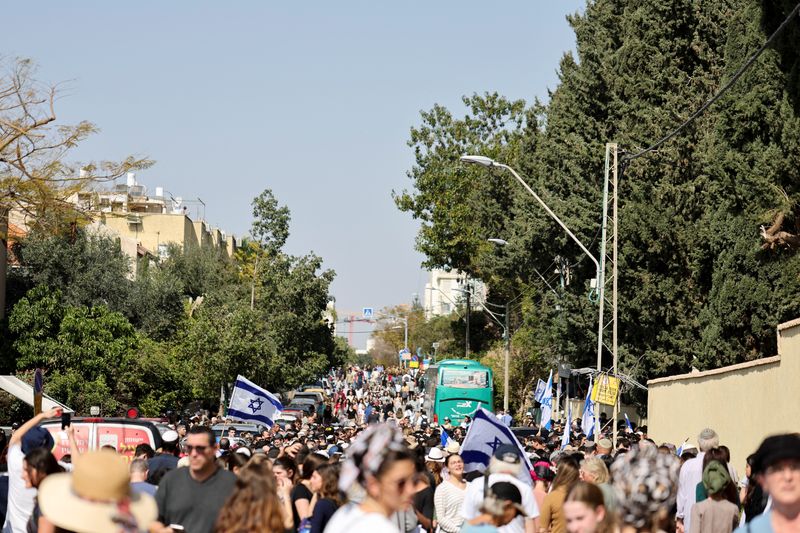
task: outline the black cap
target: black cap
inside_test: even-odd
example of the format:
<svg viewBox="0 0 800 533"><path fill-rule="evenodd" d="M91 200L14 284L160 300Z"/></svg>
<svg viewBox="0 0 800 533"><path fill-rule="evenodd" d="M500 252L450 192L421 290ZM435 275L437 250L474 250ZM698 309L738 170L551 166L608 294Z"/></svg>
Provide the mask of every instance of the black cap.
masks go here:
<svg viewBox="0 0 800 533"><path fill-rule="evenodd" d="M504 444L497 447L493 455L497 459L506 463L515 464L519 464L521 460L517 447L511 444Z"/></svg>
<svg viewBox="0 0 800 533"><path fill-rule="evenodd" d="M753 473L762 473L769 467L782 460L789 459L795 459L800 460L800 434L786 434L767 437L761 444L755 454L752 466Z"/></svg>
<svg viewBox="0 0 800 533"><path fill-rule="evenodd" d="M500 481L492 484L489 490L494 497L499 500L511 502L518 512L524 516L527 516L522 505L522 497L518 488L513 484L509 482L504 482Z"/></svg>

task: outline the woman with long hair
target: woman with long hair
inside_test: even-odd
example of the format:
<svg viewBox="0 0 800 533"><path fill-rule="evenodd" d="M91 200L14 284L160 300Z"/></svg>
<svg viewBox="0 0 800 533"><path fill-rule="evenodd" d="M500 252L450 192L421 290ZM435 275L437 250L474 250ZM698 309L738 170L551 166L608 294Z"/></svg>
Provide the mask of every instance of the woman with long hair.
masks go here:
<svg viewBox="0 0 800 533"><path fill-rule="evenodd" d="M716 461L724 465L729 473L729 478L731 478L728 462L729 453L721 447L716 447L708 450L703 457L703 471L712 462ZM740 502L738 492L736 489L735 481L724 487L724 498L739 507ZM696 485L695 496L696 502L701 502L709 497L706 487L702 480Z"/></svg>
<svg viewBox="0 0 800 533"><path fill-rule="evenodd" d="M539 509L543 508L544 499L549 492L550 486L555 476L555 474L552 469L550 463L546 461L538 461L533 466L531 473L532 478L534 482L533 494Z"/></svg>
<svg viewBox="0 0 800 533"><path fill-rule="evenodd" d="M310 533L322 533L330 519L336 511L343 503L343 499L338 487L339 476L341 468L339 464L322 464L316 468L310 478L310 483L311 489L314 493L315 502L310 519Z"/></svg>
<svg viewBox="0 0 800 533"><path fill-rule="evenodd" d="M276 478L268 461L249 462L242 468L237 479L234 490L221 510L215 526L215 533L242 533L281 532L292 529L293 524L291 514L286 504L289 500L288 484L285 480L281 481ZM278 490L281 485L284 490Z"/></svg>
<svg viewBox="0 0 800 533"><path fill-rule="evenodd" d="M37 490L44 479L51 474L59 473L64 471L50 451L44 448L35 448L26 454L23 463L22 477L27 489L33 488ZM38 500L34 500L34 508L27 525L27 529L28 533L37 533L40 529L50 531L52 531L52 527L47 519L42 515Z"/></svg>
<svg viewBox="0 0 800 533"><path fill-rule="evenodd" d="M401 434L396 428L386 424L377 424L366 429L347 450L348 460L343 464L339 480L339 487L343 492L358 488L364 498L358 503L352 503L341 507L330 520L326 528L326 533L353 533L357 531L366 531L370 533L397 533L397 526L388 519L395 512L408 509L414 492L413 478L415 470L414 458L405 445Z"/></svg>
<svg viewBox="0 0 800 533"><path fill-rule="evenodd" d="M566 529L568 533L613 533L614 529L612 514L607 511L603 493L596 484L580 481L573 486L564 503L564 511L566 522Z"/></svg>
<svg viewBox="0 0 800 533"><path fill-rule="evenodd" d="M563 509L564 503L569 492L579 480L579 470L577 461L569 457L565 457L558 462L557 473L551 487L549 494L544 498L540 516L540 531L552 533L566 533L566 522Z"/></svg>
<svg viewBox="0 0 800 533"><path fill-rule="evenodd" d="M292 490L291 495L293 510L293 518L296 530L300 529L303 523L307 529L308 519L311 515L313 494L310 479L316 469L327 461L327 458L317 453L309 453L300 465L298 480Z"/></svg>
<svg viewBox="0 0 800 533"><path fill-rule="evenodd" d="M436 487L434 498L435 516L437 517L439 529L444 533L457 533L460 529L463 522L461 511L466 489L466 483L463 477L464 471L464 462L459 454L451 454L445 460L444 466L448 469L449 474L448 478Z"/></svg>

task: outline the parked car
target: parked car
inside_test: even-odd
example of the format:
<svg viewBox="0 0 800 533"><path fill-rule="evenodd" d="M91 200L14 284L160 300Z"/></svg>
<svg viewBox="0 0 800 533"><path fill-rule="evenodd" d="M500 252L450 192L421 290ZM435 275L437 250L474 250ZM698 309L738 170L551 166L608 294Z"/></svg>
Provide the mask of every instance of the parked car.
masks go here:
<svg viewBox="0 0 800 533"><path fill-rule="evenodd" d="M106 418L78 417L72 419L71 424L74 428L77 445L80 452L99 449L107 445L113 446L119 453L132 459L136 446L147 443L154 449L160 448L162 444L161 434L158 428L154 423L137 419L119 418ZM41 425L52 434L55 444L53 452L57 459L61 459L65 455L70 454L70 448L66 432L61 429L61 420L48 420Z"/></svg>
<svg viewBox="0 0 800 533"><path fill-rule="evenodd" d="M315 412L315 407L313 404L303 403L295 403L293 402L284 408L283 414L292 415L298 418L309 416Z"/></svg>
<svg viewBox="0 0 800 533"><path fill-rule="evenodd" d="M219 423L212 426L212 429L217 436L217 440L223 436L227 437L229 428L234 428L236 431L236 437L240 437L243 433L248 432L255 436L259 436L261 433L264 426L254 424L239 422L232 422L230 423Z"/></svg>
<svg viewBox="0 0 800 533"><path fill-rule="evenodd" d="M323 393L317 391L308 390L300 392L296 392L292 400L293 402L302 399L309 399L313 400L317 404L324 403L325 398Z"/></svg>

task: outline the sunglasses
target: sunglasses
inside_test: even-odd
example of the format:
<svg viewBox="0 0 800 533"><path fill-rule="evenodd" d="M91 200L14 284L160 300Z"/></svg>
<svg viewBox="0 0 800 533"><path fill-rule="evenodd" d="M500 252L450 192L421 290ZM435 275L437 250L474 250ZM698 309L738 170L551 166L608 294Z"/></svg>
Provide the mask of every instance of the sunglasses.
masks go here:
<svg viewBox="0 0 800 533"><path fill-rule="evenodd" d="M204 454L209 447L210 446L202 445L195 446L191 445L185 445L184 447L186 451L187 455L191 455L195 450L198 454Z"/></svg>

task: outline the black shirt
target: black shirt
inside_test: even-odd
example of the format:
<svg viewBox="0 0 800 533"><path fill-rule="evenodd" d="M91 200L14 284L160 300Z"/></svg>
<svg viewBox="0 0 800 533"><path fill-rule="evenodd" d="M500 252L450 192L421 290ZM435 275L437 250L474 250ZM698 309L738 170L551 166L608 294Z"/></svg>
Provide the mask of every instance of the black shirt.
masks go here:
<svg viewBox="0 0 800 533"><path fill-rule="evenodd" d="M309 504L314 494L302 483L298 483L292 490L290 494L292 503L292 508L294 524L294 531L298 529L301 520L296 507L295 502L300 499L304 499L308 500Z"/></svg>
<svg viewBox="0 0 800 533"><path fill-rule="evenodd" d="M175 524L182 525L187 533L212 533L220 510L234 489L236 476L231 472L218 468L212 476L202 482L198 482L191 477L189 467L174 470L166 474L162 480L156 493L156 500L159 511L159 520L165 525Z"/></svg>

